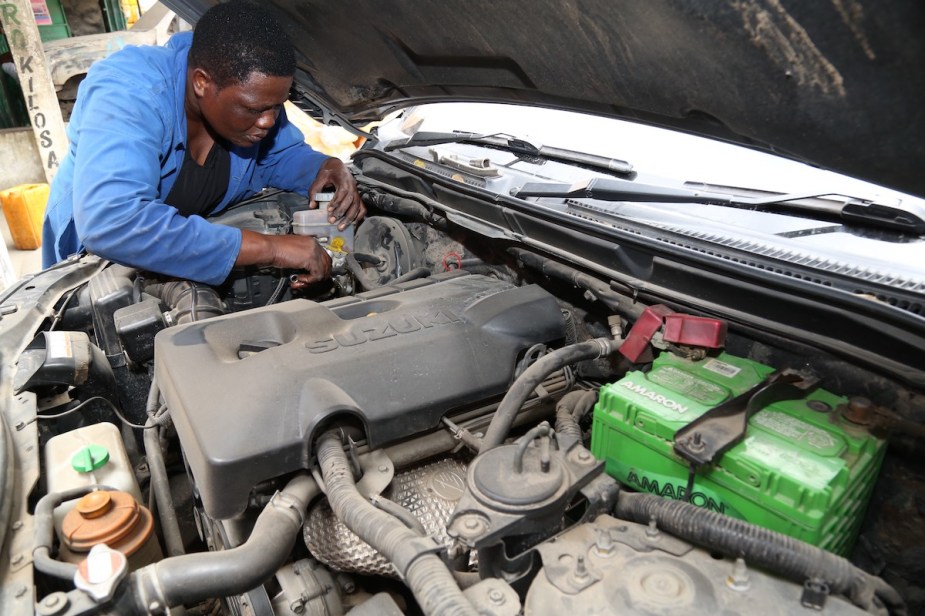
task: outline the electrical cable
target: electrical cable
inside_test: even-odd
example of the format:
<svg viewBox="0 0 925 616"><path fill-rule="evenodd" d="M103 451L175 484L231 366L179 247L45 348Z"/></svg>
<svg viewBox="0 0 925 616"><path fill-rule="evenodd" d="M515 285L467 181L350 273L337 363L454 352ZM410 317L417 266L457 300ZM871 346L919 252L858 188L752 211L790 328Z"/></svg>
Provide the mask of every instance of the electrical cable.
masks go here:
<svg viewBox="0 0 925 616"><path fill-rule="evenodd" d="M101 401L108 405L118 419L131 428L145 430L159 426L147 426L134 423L125 417L115 404L109 400L101 396L92 396L69 410L59 413L51 415L37 415L30 420L16 426L18 431L37 420L47 420L58 419L75 413L81 410L92 401Z"/></svg>

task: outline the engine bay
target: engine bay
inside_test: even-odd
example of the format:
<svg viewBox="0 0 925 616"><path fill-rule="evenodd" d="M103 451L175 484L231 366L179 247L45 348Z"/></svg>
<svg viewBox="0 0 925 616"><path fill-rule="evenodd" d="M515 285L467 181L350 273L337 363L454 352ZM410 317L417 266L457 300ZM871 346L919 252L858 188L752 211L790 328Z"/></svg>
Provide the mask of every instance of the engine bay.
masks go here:
<svg viewBox="0 0 925 616"><path fill-rule="evenodd" d="M407 191L361 175L358 182L370 213L347 244L327 239L335 266L332 281L300 294L288 288L289 272L260 267L238 270L217 289L109 264L62 296L14 367L14 392L36 417L16 430L35 439L42 469L25 507L33 515L35 610L44 614L370 614L753 613L757 604L763 613L914 613L923 603L919 496L921 400L914 391L834 354L738 325L679 303L663 302L601 279L593 269L532 245L500 238L435 206L440 198L416 202ZM268 191L220 216L219 222L266 233L290 233L306 197Z"/></svg>

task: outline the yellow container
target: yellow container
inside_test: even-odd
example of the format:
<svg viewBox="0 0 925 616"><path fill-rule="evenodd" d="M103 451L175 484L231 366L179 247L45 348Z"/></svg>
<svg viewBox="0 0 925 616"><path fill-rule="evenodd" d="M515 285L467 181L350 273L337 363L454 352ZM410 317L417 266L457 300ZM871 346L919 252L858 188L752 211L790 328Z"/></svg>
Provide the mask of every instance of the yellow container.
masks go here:
<svg viewBox="0 0 925 616"><path fill-rule="evenodd" d="M50 187L46 184L23 184L0 192L0 200L4 216L11 233L15 248L22 250L34 250L41 246L43 220Z"/></svg>

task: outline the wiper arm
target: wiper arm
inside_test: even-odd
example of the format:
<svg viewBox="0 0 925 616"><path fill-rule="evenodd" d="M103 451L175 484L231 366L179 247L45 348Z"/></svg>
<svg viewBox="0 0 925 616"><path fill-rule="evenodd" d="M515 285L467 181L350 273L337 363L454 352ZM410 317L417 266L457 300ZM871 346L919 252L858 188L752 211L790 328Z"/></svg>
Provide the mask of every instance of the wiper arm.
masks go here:
<svg viewBox="0 0 925 616"><path fill-rule="evenodd" d="M386 152L413 146L429 146L463 142L483 144L504 149L524 158L547 159L579 164L622 174L632 173L634 167L629 162L617 159L560 148L542 145L538 146L522 139L498 133L492 134L482 134L467 132L425 132L415 133L411 138L395 140L383 147Z"/></svg>
<svg viewBox="0 0 925 616"><path fill-rule="evenodd" d="M384 151L388 152L414 146L429 146L483 139L490 136L481 134L465 132L417 132L411 138L393 140L384 147Z"/></svg>
<svg viewBox="0 0 925 616"><path fill-rule="evenodd" d="M731 196L705 191L640 184L631 181L608 178L595 178L576 184L544 183L527 183L521 189L511 192L514 197L582 198L606 201L620 201L682 203L689 202L734 207L763 211L788 210L833 215L847 222L921 235L925 233L925 220L916 214L896 207L853 198L835 193L792 193L752 199ZM822 209L794 202L806 199L841 196L851 199L838 207Z"/></svg>
<svg viewBox="0 0 925 616"><path fill-rule="evenodd" d="M863 199L859 199L836 193L806 193L804 194L787 194L758 199L744 201L743 203L756 205L763 209L769 206L781 206L781 209L791 209L799 211L818 211L813 208L792 202L804 199L833 197L841 196L850 199L833 212L844 221L857 224L883 228L920 235L925 234L925 220L916 214L900 208Z"/></svg>
<svg viewBox="0 0 925 616"><path fill-rule="evenodd" d="M573 184L555 183L528 183L518 190L512 191L512 196L519 197L580 198L610 201L660 202L679 203L694 202L721 205L732 205L734 200L724 195L707 192L642 184L630 181L604 178L593 178L582 182Z"/></svg>

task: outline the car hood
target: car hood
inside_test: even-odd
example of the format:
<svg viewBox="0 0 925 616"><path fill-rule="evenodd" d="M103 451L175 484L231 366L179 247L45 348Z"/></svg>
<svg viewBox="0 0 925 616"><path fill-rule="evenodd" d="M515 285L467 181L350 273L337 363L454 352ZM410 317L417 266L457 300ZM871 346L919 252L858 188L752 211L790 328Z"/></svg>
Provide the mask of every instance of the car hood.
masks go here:
<svg viewBox="0 0 925 616"><path fill-rule="evenodd" d="M551 2L528 0L441 2L358 0L291 0L265 3L281 18L297 49L299 64L296 88L302 97L328 115L356 123L375 119L395 108L421 102L457 100L499 101L579 110L680 129L764 149L916 195L925 195L925 106L921 105L925 84L925 7L914 0L835 0L827 3L775 0L699 2L590 0ZM193 24L213 2L205 0L169 0L165 3Z"/></svg>

